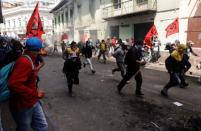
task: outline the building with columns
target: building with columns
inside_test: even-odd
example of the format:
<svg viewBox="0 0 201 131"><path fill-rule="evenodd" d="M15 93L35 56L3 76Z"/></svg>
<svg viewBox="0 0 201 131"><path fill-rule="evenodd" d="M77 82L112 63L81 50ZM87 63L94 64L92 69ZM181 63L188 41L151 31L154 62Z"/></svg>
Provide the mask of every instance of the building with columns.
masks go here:
<svg viewBox="0 0 201 131"><path fill-rule="evenodd" d="M25 37L26 31L26 27L29 19L35 7L36 3L36 1L34 0L30 0L26 2L25 2L22 0L17 0L14 2L3 2L2 11L3 11L4 23L0 24L0 32L5 35L17 38L22 39ZM43 0L39 0L39 10L40 14L44 29L46 33L47 34L51 34L53 33L53 29L52 25L53 15L50 13L49 12L55 5L56 1L54 0L45 1Z"/></svg>
<svg viewBox="0 0 201 131"><path fill-rule="evenodd" d="M146 34L154 23L158 31L159 38L162 44L161 49L164 49L165 44L168 42L173 42L178 39L182 43L186 43L187 40L191 40L195 43L194 47L201 47L201 28L199 23L201 22L201 0L170 0L166 1L162 0L84 0L63 0L54 8L50 12L54 14L54 32L59 35L62 35L62 33L67 33L70 40L74 40L79 41L82 36L88 36L95 40L96 39L104 39L110 37L110 38L114 37L121 38L124 40L128 38L134 38L137 40L143 40ZM179 19L179 32L166 38L166 33L165 28L178 17Z"/></svg>

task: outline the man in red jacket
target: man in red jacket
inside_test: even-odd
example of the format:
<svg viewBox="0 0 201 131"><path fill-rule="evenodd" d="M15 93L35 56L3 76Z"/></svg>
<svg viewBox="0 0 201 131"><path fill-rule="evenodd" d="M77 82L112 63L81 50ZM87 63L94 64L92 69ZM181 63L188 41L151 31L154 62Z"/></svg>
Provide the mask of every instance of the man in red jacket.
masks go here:
<svg viewBox="0 0 201 131"><path fill-rule="evenodd" d="M42 44L41 40L36 37L31 37L33 38L29 38L26 42L26 48L24 54L17 59L15 64L11 75L9 81L9 88L11 92L10 105L10 107L11 113L17 125L17 127L16 131L27 131L31 129L29 128L32 128L36 131L48 131L48 125L43 111L41 106L38 100L44 97L44 92L36 89L36 83L37 69L35 63L36 57L40 51L41 47L42 49Z"/></svg>

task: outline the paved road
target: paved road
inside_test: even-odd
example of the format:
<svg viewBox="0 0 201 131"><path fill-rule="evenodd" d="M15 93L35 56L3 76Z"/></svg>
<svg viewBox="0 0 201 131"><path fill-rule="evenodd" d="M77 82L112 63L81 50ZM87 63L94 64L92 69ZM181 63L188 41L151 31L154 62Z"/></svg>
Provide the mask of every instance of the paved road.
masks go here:
<svg viewBox="0 0 201 131"><path fill-rule="evenodd" d="M63 61L60 57L46 57L46 65L42 70L40 74L41 79L40 88L46 92L46 96L43 100L46 111L48 111L49 116L54 125L57 126L59 131L127 131L131 130L136 131L146 130L147 131L153 128L154 123L162 127L164 127L171 123L182 123L192 115L201 113L201 94L200 96L201 89L200 85L197 84L195 79L191 78L187 78L190 85L187 89L181 89L177 87L171 89L169 93L171 98L164 98L160 96L159 92L166 83L168 79L167 73L155 70L143 69L143 75L144 79L142 87L145 94L143 99L135 97L134 93L135 89L135 83L133 78L129 84L127 84L123 90L124 95L120 96L115 89L121 78L120 73L111 74L111 69L115 67L115 63L111 62L104 64L95 59L93 62L97 71L96 75L92 75L88 68L83 68L80 73L80 85L73 87L74 96L69 98L66 79L62 73ZM183 107L178 107L172 103L176 101L182 103Z"/></svg>

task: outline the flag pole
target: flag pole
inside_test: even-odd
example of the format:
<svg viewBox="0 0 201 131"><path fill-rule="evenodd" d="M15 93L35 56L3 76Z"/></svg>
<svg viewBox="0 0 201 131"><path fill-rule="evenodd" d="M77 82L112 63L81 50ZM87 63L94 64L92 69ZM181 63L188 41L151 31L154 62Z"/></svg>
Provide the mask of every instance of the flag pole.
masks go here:
<svg viewBox="0 0 201 131"><path fill-rule="evenodd" d="M180 36L179 37L180 34L180 29L179 24L180 26L179 22L180 24L179 20L179 16L178 18L178 28L179 26L178 33L178 39L180 42L180 38L179 40Z"/></svg>

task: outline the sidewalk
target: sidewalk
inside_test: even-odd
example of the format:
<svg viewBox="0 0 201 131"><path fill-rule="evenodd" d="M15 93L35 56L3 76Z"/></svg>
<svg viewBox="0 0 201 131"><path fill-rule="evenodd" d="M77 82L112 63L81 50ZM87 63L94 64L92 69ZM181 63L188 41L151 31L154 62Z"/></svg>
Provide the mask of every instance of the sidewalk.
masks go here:
<svg viewBox="0 0 201 131"><path fill-rule="evenodd" d="M163 71L167 72L166 68L165 67L165 60L169 55L169 53L167 52L161 52L161 59L160 57L159 62L155 63L147 63L145 67L145 68L155 70ZM201 61L201 57L199 56L200 57L192 56L191 54L190 59L191 67L187 73L185 74L188 76L192 77L197 78L201 76L201 70L196 69L196 65ZM111 57L107 59L110 61L116 62L115 58Z"/></svg>

